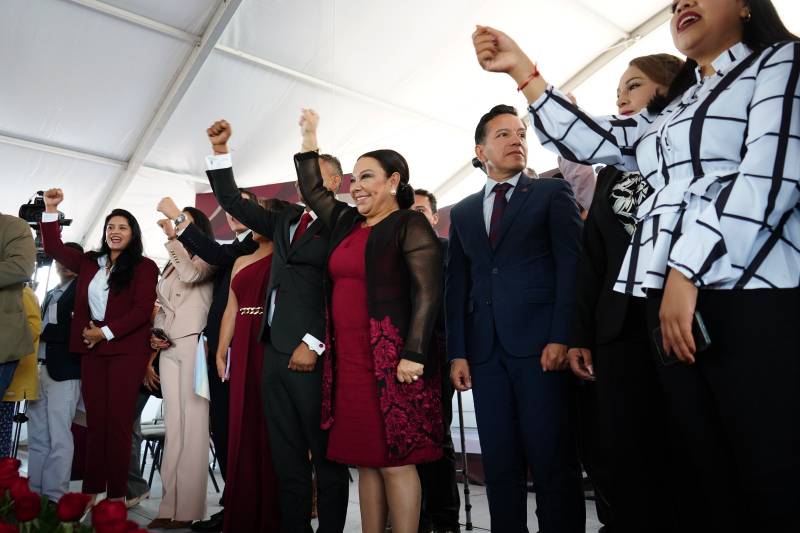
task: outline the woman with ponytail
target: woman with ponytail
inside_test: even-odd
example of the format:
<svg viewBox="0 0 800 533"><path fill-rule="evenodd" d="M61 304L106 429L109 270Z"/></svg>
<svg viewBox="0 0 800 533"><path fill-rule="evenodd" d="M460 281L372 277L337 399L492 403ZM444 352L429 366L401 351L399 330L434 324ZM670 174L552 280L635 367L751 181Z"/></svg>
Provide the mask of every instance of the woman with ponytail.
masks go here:
<svg viewBox="0 0 800 533"><path fill-rule="evenodd" d="M360 156L353 171L350 192L356 208L336 200L323 186L319 165L316 131L319 119L313 110L304 110L300 122L303 137L302 150L295 158L299 186L309 206L331 229L329 262L325 280L328 315L327 348L323 356L323 426L330 427L328 458L340 463L358 466L362 530L367 533L383 533L389 513L394 533L416 533L419 522L421 488L415 465L440 458L443 433L439 363L427 360L435 354L432 333L438 314L443 290L441 246L425 216L409 209L415 201L404 156L392 150L376 150Z"/></svg>

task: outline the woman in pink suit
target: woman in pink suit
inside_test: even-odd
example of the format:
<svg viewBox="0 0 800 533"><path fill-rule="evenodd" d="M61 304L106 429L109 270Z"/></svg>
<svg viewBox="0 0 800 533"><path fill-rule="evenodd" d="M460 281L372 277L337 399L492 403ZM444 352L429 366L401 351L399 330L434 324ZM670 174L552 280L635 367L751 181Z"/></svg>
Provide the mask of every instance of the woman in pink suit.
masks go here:
<svg viewBox="0 0 800 533"><path fill-rule="evenodd" d="M206 325L206 320L212 297L212 278L216 269L197 256L192 256L176 238L174 222L167 219L158 221L168 238L165 244L170 259L156 288L160 305L153 325L169 340L151 336L151 347L160 351L159 375L164 402L164 412L166 433L164 454L160 471L163 484L163 496L157 517L147 527L154 529L173 529L189 527L194 520L203 520L206 510L208 469L209 401L194 392L195 363L199 338ZM212 225L205 214L193 207L186 207L175 221L177 225L185 219L196 225L204 234L213 239ZM164 211L163 204L175 205L171 198L164 198L159 204L159 210Z"/></svg>

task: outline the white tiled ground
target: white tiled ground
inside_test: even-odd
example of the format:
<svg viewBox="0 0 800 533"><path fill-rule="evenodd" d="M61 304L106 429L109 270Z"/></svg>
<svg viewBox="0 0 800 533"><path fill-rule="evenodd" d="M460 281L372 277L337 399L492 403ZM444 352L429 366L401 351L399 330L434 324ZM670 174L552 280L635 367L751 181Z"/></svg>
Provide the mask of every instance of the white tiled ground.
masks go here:
<svg viewBox="0 0 800 533"><path fill-rule="evenodd" d="M161 495L161 480L156 470L151 491L151 497L129 511L129 518L134 521L144 526L157 516ZM489 531L489 516L487 499L484 487L471 485L472 520L474 531ZM350 470L354 480L350 487L350 494L345 533L357 533L361 532L359 504L357 485L357 470ZM587 501L587 512L586 533L596 533L601 525L597 519L593 502ZM220 509L219 502L220 495L216 493L212 484L209 479L208 490L208 510L209 514L215 513ZM528 498L528 528L532 533L536 532L535 497L531 494ZM459 485L462 501L461 521L463 532L466 519L463 508L463 485ZM69 490L80 491L80 482L72 482ZM25 460L26 452L22 449L19 457L23 462L23 471L26 467ZM145 479L149 473L150 461L146 466ZM221 484L221 478L218 471L215 471L216 478ZM187 532L191 530L171 530L178 532Z"/></svg>

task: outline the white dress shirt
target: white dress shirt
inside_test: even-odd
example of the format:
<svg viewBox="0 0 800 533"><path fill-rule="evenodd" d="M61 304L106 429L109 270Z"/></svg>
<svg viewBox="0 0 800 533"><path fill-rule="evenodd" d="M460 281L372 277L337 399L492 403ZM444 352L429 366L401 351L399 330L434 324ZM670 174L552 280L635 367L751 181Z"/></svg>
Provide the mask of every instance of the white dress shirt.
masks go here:
<svg viewBox="0 0 800 533"><path fill-rule="evenodd" d="M106 267L108 260L108 256L101 256L97 258L99 269L89 284L88 291L88 298L91 316L93 320L101 321L105 319L109 293L108 280L113 269L107 270ZM101 328L108 342L113 339L114 335L106 325Z"/></svg>
<svg viewBox="0 0 800 533"><path fill-rule="evenodd" d="M223 154L219 155L206 156L206 160L207 170L218 170L232 167L232 161L231 154ZM301 340L320 357L324 352L325 347L324 343L307 332ZM269 302L269 308L267 311L267 317L268 325L271 326L274 314L277 295L277 290L273 289L270 295ZM289 229L289 240L290 244L300 222L300 218L298 221L292 224ZM315 221L317 217L315 213L309 210L312 220L309 225Z"/></svg>
<svg viewBox="0 0 800 533"><path fill-rule="evenodd" d="M491 217L493 210L495 195L496 193L492 191L496 185L500 183L507 183L513 186L505 194L507 203L509 201L516 187L521 175L521 172L513 177L502 182L497 181L491 178L487 178L484 191L483 212L487 236L490 232Z"/></svg>

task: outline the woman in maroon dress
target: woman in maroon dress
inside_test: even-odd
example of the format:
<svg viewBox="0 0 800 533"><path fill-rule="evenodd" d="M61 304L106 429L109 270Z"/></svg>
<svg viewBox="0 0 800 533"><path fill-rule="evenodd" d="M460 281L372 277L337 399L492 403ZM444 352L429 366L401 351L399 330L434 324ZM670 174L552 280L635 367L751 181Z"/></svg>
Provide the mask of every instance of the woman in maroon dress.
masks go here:
<svg viewBox="0 0 800 533"><path fill-rule="evenodd" d="M425 365L428 355L433 353L432 332L441 303L442 267L440 242L424 216L408 209L415 199L404 157L391 150L379 150L362 155L356 164L350 188L356 209L336 200L323 186L318 160L316 136L317 114L305 109L300 122L303 134L303 153L294 156L302 196L322 221L331 228L331 248L326 285L329 319L323 374L323 427L330 427L328 459L358 466L362 527L364 533L382 533L389 512L394 533L417 533L421 492L415 465L440 458L443 430L438 364Z"/></svg>
<svg viewBox="0 0 800 533"><path fill-rule="evenodd" d="M242 532L277 533L280 527L278 482L272 463L261 397L260 382L263 348L258 334L263 315L272 258L272 242L254 232L253 237L260 247L252 254L238 258L233 266L229 297L220 328L220 340L216 358L217 369L221 380L230 382L228 463L225 496L224 531L232 533ZM258 202L266 209L281 210L286 204L278 199ZM230 365L226 362L230 344Z"/></svg>

